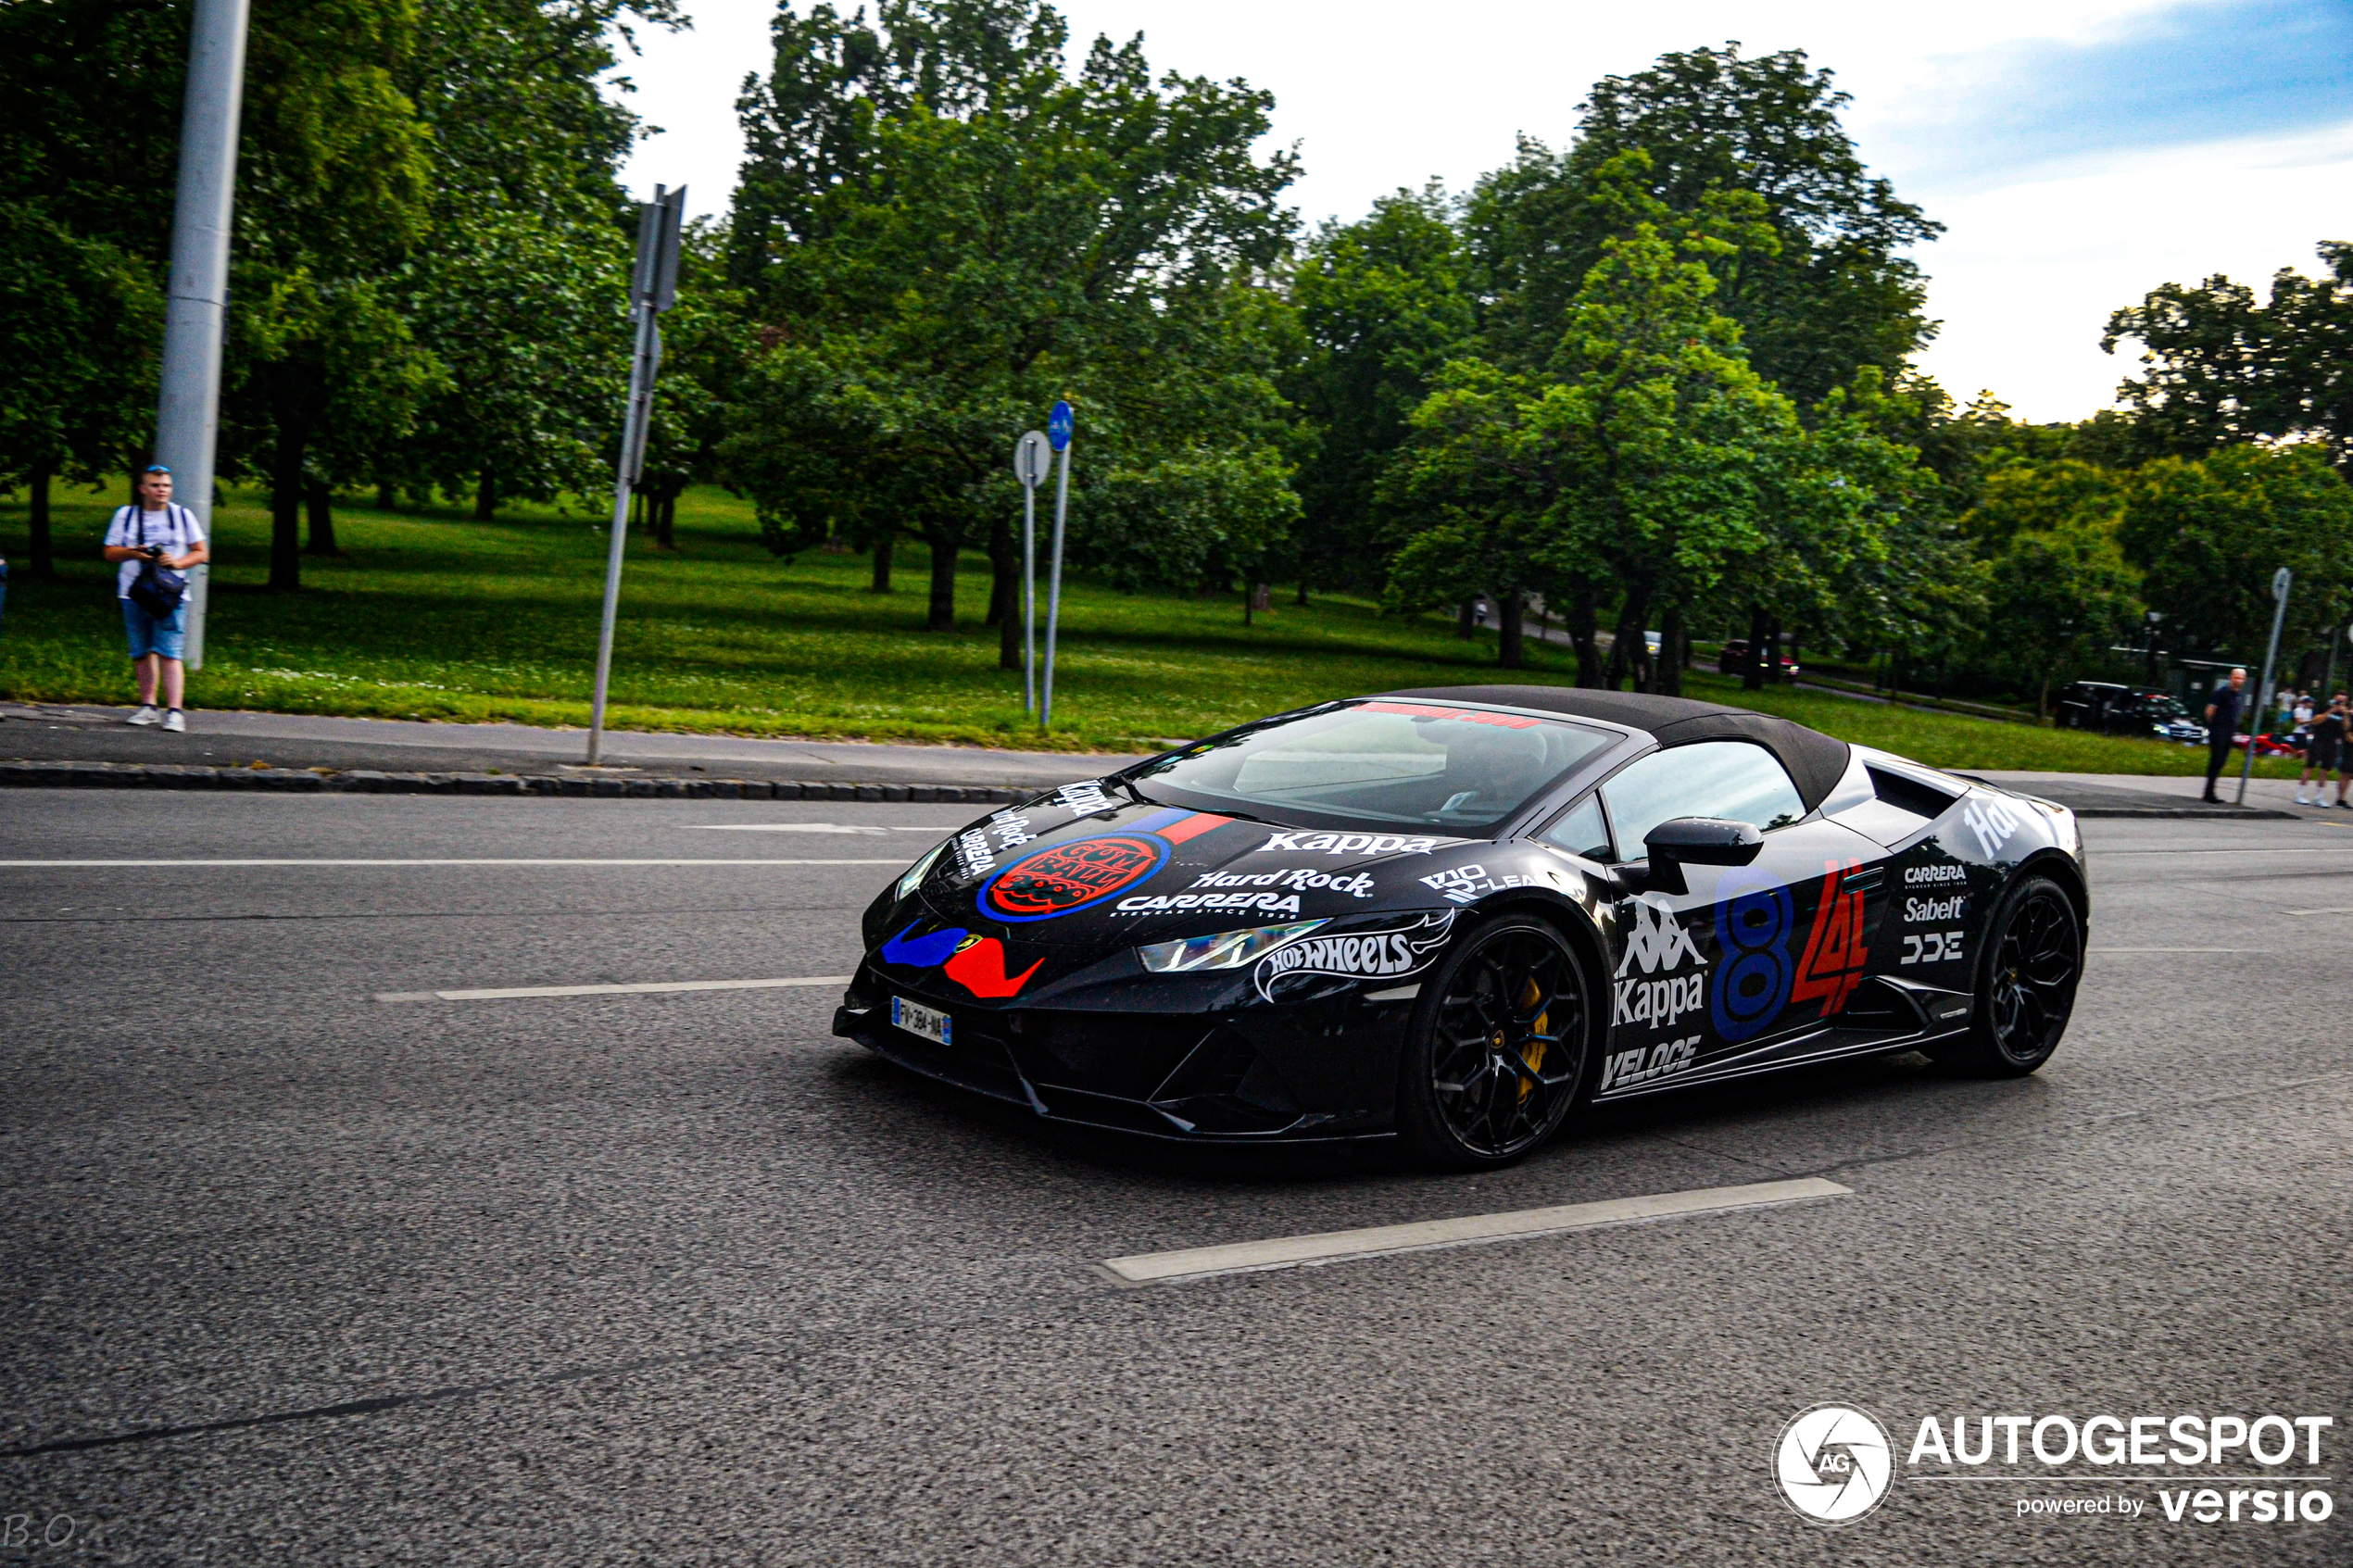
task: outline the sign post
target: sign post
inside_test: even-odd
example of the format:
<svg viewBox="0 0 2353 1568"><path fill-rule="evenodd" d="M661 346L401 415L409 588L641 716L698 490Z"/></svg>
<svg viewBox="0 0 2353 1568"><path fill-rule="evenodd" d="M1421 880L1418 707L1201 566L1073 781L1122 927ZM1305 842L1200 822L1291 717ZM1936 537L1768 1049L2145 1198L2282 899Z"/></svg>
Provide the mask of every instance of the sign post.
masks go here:
<svg viewBox="0 0 2353 1568"><path fill-rule="evenodd" d="M1025 712L1037 711L1035 571L1035 492L1051 466L1048 436L1033 430L1024 434L1016 445L1013 467L1016 476L1024 490L1025 512L1023 533L1023 583Z"/></svg>
<svg viewBox="0 0 2353 1568"><path fill-rule="evenodd" d="M1040 723L1042 729L1051 729L1058 618L1074 420L1068 402L1057 400L1051 412L1048 430L1050 445L1060 455L1051 552L1050 580Z"/></svg>
<svg viewBox="0 0 2353 1568"><path fill-rule="evenodd" d="M2272 693L2272 676L2284 615L2293 579L2290 569L2283 567L2277 570L2272 583L2275 608L2258 699L2248 721L2248 739L2235 803L2243 805L2250 778L2259 727L2257 721L2268 713Z"/></svg>
<svg viewBox="0 0 2353 1568"><path fill-rule="evenodd" d="M661 353L658 316L674 304L686 186L671 191L657 184L654 201L641 205L637 254L630 295L635 334L628 395L616 472L615 496L592 703L592 714L585 761L594 767L599 760L632 486L641 476Z"/></svg>
<svg viewBox="0 0 2353 1568"><path fill-rule="evenodd" d="M173 470L177 500L211 533L219 389L249 0L196 0L190 40L169 279L154 460ZM203 668L209 570L200 564L189 571L183 663L190 671Z"/></svg>

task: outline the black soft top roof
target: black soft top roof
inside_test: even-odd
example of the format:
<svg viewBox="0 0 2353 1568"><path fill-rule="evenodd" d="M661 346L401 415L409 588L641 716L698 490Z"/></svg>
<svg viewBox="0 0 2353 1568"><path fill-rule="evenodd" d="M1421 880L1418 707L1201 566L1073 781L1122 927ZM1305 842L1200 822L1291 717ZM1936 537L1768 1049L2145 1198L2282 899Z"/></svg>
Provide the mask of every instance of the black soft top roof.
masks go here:
<svg viewBox="0 0 2353 1568"><path fill-rule="evenodd" d="M1410 689L1379 694L1390 697L1526 709L1574 718L1590 718L1649 733L1665 747L1712 740L1744 740L1764 746L1782 762L1809 811L1829 796L1849 766L1848 745L1790 721L1748 709L1667 696L1557 686L1495 685Z"/></svg>

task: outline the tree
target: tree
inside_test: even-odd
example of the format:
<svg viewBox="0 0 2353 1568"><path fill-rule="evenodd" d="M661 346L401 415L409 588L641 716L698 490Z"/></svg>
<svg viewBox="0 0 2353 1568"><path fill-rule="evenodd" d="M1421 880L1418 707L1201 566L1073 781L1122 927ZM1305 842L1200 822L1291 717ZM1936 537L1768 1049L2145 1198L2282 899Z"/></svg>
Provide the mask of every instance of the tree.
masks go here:
<svg viewBox="0 0 2353 1568"><path fill-rule="evenodd" d="M1299 586L1302 604L1312 581L1337 582L1365 574L1376 488L1390 457L1410 433L1410 419L1447 361L1462 352L1477 323L1466 276L1467 261L1453 225L1452 204L1435 182L1418 193L1403 190L1376 201L1369 216L1353 224L1326 223L1309 241L1286 275L1287 289L1300 322L1306 350L1280 383L1314 442L1295 481L1303 508Z"/></svg>
<svg viewBox="0 0 2353 1568"><path fill-rule="evenodd" d="M2332 469L2320 446L2309 445L2284 447L2234 446L2200 459L2158 458L2123 477L2119 537L2126 557L2143 571L2147 606L2164 613L2176 646L2186 653L2242 653L2263 646L2272 615L2271 576L2283 565L2296 573L2285 634L2292 640L2330 634L2331 621L2353 587L2353 489Z"/></svg>
<svg viewBox="0 0 2353 1568"><path fill-rule="evenodd" d="M1988 565L1989 608L1982 657L1995 670L2037 692L2037 715L2048 716L2051 684L2077 677L2087 660L2127 631L2138 618L2137 576L2122 558L2118 533L2123 500L2119 475L2075 459L2061 459L2045 463L2014 462L1986 477L1982 502L1963 521Z"/></svg>
<svg viewBox="0 0 2353 1568"><path fill-rule="evenodd" d="M2120 383L2117 395L2130 412L2133 455L2196 457L2256 439L2317 438L2342 470L2353 462L2353 245L2326 242L2318 248L2330 271L2317 280L2284 268L2274 276L2268 302L2259 302L2252 288L2218 274L2194 288L2169 282L2111 315L2100 346L2111 354L2126 339L2139 342L2144 375Z"/></svg>
<svg viewBox="0 0 2353 1568"><path fill-rule="evenodd" d="M1652 69L1598 82L1581 107L1578 139L1563 154L1523 137L1516 162L1481 181L1469 205L1467 233L1494 304L1486 330L1497 354L1540 363L1557 338L1570 301L1613 231L1607 207L1588 200L1605 170L1632 149L1649 155L1645 191L1672 213L1698 215L1713 191L1752 193L1778 245L1743 247L1708 258L1718 285L1717 308L1739 325L1752 369L1805 406L1818 402L1869 364L1894 374L1935 330L1924 316L1925 282L1904 252L1943 231L1864 167L1838 117L1851 100L1799 50L1745 58L1730 44L1663 56Z"/></svg>
<svg viewBox="0 0 2353 1568"><path fill-rule="evenodd" d="M1394 492L1400 502L1441 508L1442 521L1400 554L1391 601L1404 607L1453 592L1467 561L1491 573L1505 623L1504 658L1516 658L1513 620L1531 578L1577 596L1605 569L1620 590L1617 633L1604 684L1615 685L1631 671L1644 689L1678 691L1689 616L1709 596L1798 592L1880 548L1873 518L1888 475L1907 469L1913 458L1852 420L1809 433L1793 404L1744 362L1739 326L1712 307L1718 286L1710 265L1745 246L1771 246L1755 196L1717 192L1687 220L1648 194L1649 157L1635 149L1597 170L1592 200L1617 227L1569 307L1567 329L1541 375L1458 361L1414 419L1419 439L1404 455ZM1638 651L1655 613L1666 646L1655 666Z"/></svg>
<svg viewBox="0 0 2353 1568"><path fill-rule="evenodd" d="M746 415L728 448L774 538L803 537L815 526L909 531L925 539L933 556L927 626L951 625L957 554L975 542L988 549L1000 662L1018 667L1009 458L1014 437L1060 395L1079 408L1088 483L1223 444L1239 449L1277 435L1278 411L1253 283L1280 254L1289 219L1273 202L1291 173L1289 157L1253 158L1271 100L1243 86L1171 76L1154 83L1139 43L1097 42L1074 75L1062 70L1063 19L1036 0L888 0L873 27L818 6L805 19L780 9L774 70L741 98L749 154L733 222L731 272L774 345L748 376ZM791 441L806 459L761 450Z"/></svg>

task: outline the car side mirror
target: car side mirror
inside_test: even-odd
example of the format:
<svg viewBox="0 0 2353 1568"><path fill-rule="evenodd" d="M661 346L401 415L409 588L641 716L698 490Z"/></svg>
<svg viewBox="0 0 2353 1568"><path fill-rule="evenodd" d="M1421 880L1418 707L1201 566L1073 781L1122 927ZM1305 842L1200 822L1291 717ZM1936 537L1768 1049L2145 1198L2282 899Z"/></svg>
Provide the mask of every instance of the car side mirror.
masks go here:
<svg viewBox="0 0 2353 1568"><path fill-rule="evenodd" d="M1741 866L1754 862L1762 849L1762 834L1753 824L1730 820L1701 817L1681 817L1664 822L1652 828L1644 839L1651 885L1663 891L1679 894L1689 891L1681 868L1686 864Z"/></svg>

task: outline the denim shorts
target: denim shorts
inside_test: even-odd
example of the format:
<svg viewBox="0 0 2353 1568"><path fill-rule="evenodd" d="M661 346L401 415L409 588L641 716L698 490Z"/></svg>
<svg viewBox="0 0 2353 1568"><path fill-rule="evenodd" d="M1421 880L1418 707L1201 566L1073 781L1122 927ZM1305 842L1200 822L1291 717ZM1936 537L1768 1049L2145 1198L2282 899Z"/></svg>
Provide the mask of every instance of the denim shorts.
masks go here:
<svg viewBox="0 0 2353 1568"><path fill-rule="evenodd" d="M170 615L160 618L153 617L132 599L120 599L132 659L135 660L152 653L172 660L182 659L189 605L184 595Z"/></svg>

